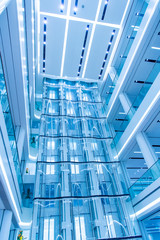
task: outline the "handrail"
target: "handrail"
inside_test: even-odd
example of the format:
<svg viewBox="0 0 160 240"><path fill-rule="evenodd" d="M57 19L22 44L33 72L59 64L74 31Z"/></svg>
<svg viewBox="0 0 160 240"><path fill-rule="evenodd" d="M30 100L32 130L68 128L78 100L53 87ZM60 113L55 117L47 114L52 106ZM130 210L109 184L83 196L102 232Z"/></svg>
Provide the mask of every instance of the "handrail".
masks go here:
<svg viewBox="0 0 160 240"><path fill-rule="evenodd" d="M19 154L18 152L17 143L15 135L15 131L12 117L10 108L10 104L9 102L7 89L4 72L3 69L2 59L0 55L0 62L2 70L1 77L1 84L3 84L3 89L1 89L0 94L0 100L2 107L4 118L6 125L7 132L9 140L11 150L13 158L14 165L17 176L20 192L22 192L22 176L20 168Z"/></svg>
<svg viewBox="0 0 160 240"><path fill-rule="evenodd" d="M158 159L142 176L134 183L130 186L129 190L132 198L136 196L141 192L155 181L160 177L160 159ZM143 183L145 179L145 186ZM146 185L146 180L148 180L147 184ZM136 191L138 191L138 194L136 194ZM137 189L135 188L140 187Z"/></svg>

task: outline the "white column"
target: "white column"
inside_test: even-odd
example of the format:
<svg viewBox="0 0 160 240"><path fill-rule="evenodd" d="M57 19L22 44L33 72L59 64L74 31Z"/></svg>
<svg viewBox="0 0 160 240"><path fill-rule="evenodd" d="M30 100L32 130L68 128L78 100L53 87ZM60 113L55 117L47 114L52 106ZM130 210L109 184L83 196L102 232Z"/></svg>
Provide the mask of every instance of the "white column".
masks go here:
<svg viewBox="0 0 160 240"><path fill-rule="evenodd" d="M38 200L34 201L33 212L32 222L31 235L31 240L35 240L36 239L36 235L38 228L37 220L38 216L38 201L36 201Z"/></svg>
<svg viewBox="0 0 160 240"><path fill-rule="evenodd" d="M21 161L23 149L24 143L25 134L25 130L22 128L21 127L18 139L18 143L17 144L19 156L19 161Z"/></svg>
<svg viewBox="0 0 160 240"><path fill-rule="evenodd" d="M98 198L93 201L94 212L95 210L97 213L97 219L95 219L94 223L94 227L99 227L100 231L100 233L97 231L99 235L98 238L105 238L107 233L105 220L104 216L104 212L101 200L102 199ZM91 189L91 195L101 195L101 193L99 189L98 180L98 178L95 169L93 168L93 164L89 164L89 162L87 165L87 167L90 173L89 177L91 178L91 181L93 185ZM88 151L88 162L90 161L93 161L93 153L91 148L91 144L89 143L84 139L86 149L84 149ZM89 132L87 122L85 121L83 121L83 127L82 132L83 132L87 135L85 136L89 136ZM82 114L84 117L84 114L82 102L81 101L81 106ZM80 99L82 99L81 96L81 91L80 94ZM85 119L86 118L82 119L85 120Z"/></svg>
<svg viewBox="0 0 160 240"><path fill-rule="evenodd" d="M71 207L70 202L66 200L66 202L64 199L63 204L63 211L62 222L63 238L67 240L73 239L72 238L72 231L73 229L71 219ZM69 181L69 171L68 164L63 164L61 167L62 178L62 182L61 195L64 196L70 196ZM62 145L63 157L62 161L67 161L67 155L68 151L67 146L67 140L66 138L62 138ZM67 134L66 124L65 119L67 118L63 117L62 120L62 130L63 136L66 136ZM65 115L65 110L64 112L65 105L63 100L61 100L62 111L62 115ZM64 93L63 89L62 88L61 95L61 99L63 99Z"/></svg>
<svg viewBox="0 0 160 240"><path fill-rule="evenodd" d="M8 5L10 1L11 0L1 0L0 3L0 15Z"/></svg>
<svg viewBox="0 0 160 240"><path fill-rule="evenodd" d="M132 103L131 103L129 98L128 97L126 93L122 93L119 95L119 99L126 115L128 114L128 117L131 119L133 116L135 111L132 107L131 109L132 106Z"/></svg>
<svg viewBox="0 0 160 240"><path fill-rule="evenodd" d="M143 156L145 160L148 167L149 169L158 159L152 147L145 134L146 133L141 132L137 134L136 139Z"/></svg>
<svg viewBox="0 0 160 240"><path fill-rule="evenodd" d="M1 228L0 235L0 239L8 240L9 236L10 230L12 219L12 212L8 210L5 210L4 212Z"/></svg>
<svg viewBox="0 0 160 240"><path fill-rule="evenodd" d="M19 229L15 229L14 236L14 240L16 240L19 232Z"/></svg>

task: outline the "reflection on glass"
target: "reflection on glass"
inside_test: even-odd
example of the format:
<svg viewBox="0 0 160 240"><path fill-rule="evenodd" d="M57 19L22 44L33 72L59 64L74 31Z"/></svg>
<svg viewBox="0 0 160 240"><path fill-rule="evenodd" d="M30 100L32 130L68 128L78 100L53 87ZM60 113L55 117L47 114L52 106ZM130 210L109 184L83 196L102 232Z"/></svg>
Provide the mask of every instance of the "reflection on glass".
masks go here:
<svg viewBox="0 0 160 240"><path fill-rule="evenodd" d="M13 158L14 166L17 176L18 184L19 182L19 186L21 193L23 190L22 179L20 167L20 162L18 154L17 145L15 134L16 129L13 123L10 107L6 85L3 69L1 57L0 60L0 100L4 117L5 122L8 135L8 137Z"/></svg>
<svg viewBox="0 0 160 240"><path fill-rule="evenodd" d="M39 155L37 165L37 174L35 198L34 204L35 220L33 227L32 240L37 236L37 239L41 240L42 236L49 240L51 220L49 219L54 219L54 239L73 240L101 239L126 236L136 236L140 234L136 219L131 219L130 214L134 213L126 186L121 164L109 154L110 134L103 107L100 97L95 87L78 82L74 82L70 85L66 80L55 80L50 83L48 79L47 86L51 92L60 87L59 96L59 100L47 99L48 93L45 91L44 106L42 112L39 145ZM58 114L56 115L52 109L56 109L57 103ZM48 116L48 106L52 108ZM47 222L44 229L44 220Z"/></svg>

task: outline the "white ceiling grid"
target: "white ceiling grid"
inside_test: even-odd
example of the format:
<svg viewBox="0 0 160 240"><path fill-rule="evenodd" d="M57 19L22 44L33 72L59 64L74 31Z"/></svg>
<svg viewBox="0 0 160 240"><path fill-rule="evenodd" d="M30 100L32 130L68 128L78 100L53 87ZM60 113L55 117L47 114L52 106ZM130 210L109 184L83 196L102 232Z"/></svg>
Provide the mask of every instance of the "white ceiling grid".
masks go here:
<svg viewBox="0 0 160 240"><path fill-rule="evenodd" d="M99 80L103 80L110 56L113 49L125 10L129 0L120 0L122 1L112 0L59 0L55 1L51 0L40 0L40 32L39 39L40 43L39 47L40 57L39 61L40 67L40 74L53 76L59 78L81 78L93 80L98 80L102 68L103 71ZM86 43L83 56L83 60L81 64L81 68L79 76L77 76L79 71L80 61L85 37L86 29L89 24L88 34L86 39ZM115 32L107 58L103 67L103 64L105 56L112 34L115 29ZM46 50L45 59L43 59L44 43L44 18L46 18L46 33L45 48ZM76 2L78 3L75 15L75 6ZM102 16L104 13L104 18L102 21ZM43 62L45 61L45 69Z"/></svg>

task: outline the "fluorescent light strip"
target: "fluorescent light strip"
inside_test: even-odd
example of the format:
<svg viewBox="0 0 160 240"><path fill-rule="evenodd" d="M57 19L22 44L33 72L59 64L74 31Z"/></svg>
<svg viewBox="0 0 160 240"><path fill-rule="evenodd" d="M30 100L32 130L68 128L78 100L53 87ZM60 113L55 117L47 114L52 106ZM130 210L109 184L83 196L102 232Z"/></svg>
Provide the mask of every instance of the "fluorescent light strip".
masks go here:
<svg viewBox="0 0 160 240"><path fill-rule="evenodd" d="M129 216L132 217L139 216L139 215L152 207L159 203L160 203L160 197L158 198L143 208L135 213L135 214Z"/></svg>
<svg viewBox="0 0 160 240"><path fill-rule="evenodd" d="M87 40L89 28L89 23L86 28L86 30L84 40L81 54L79 67L78 70L77 76L79 77L82 65L83 61L84 53L85 53L85 49Z"/></svg>
<svg viewBox="0 0 160 240"><path fill-rule="evenodd" d="M125 17L126 14L131 0L128 0L123 16L120 24L120 30L117 37L116 41L114 45L114 47L111 54L107 67L106 71L104 75L103 81L106 80L108 74L111 66L111 64L115 55L115 53L117 49L121 36L123 28L122 28Z"/></svg>
<svg viewBox="0 0 160 240"><path fill-rule="evenodd" d="M160 48L158 47L151 47L151 48L156 50L160 50Z"/></svg>
<svg viewBox="0 0 160 240"><path fill-rule="evenodd" d="M103 62L100 73L98 79L101 79L101 77L103 73L104 68L106 60L107 60L109 51L110 51L111 46L115 33L116 30L114 29L112 32L109 43L108 44L107 49ZM111 87L110 85L109 87Z"/></svg>
<svg viewBox="0 0 160 240"><path fill-rule="evenodd" d="M44 12L40 12L41 15L50 16L50 17L54 17L62 19L68 19L73 21L82 22L94 24L95 22L95 21L87 19L81 18L76 17L72 16L67 17L66 15L62 15L51 13ZM100 25L109 27L114 28L118 28L119 30L120 26L119 24L104 23L100 22L96 22L97 25Z"/></svg>
<svg viewBox="0 0 160 240"><path fill-rule="evenodd" d="M43 22L44 23L43 27L44 25L43 30L44 30L43 35L43 73L45 73L46 61L45 63L46 53L46 38L47 34L46 36L47 26L47 19L45 16Z"/></svg>
<svg viewBox="0 0 160 240"><path fill-rule="evenodd" d="M62 78L63 74L64 64L66 49L67 41L68 34L69 20L70 11L71 5L71 0L68 0L67 14L66 19L66 23L65 34L64 39L63 52L62 56L61 71L60 75Z"/></svg>
<svg viewBox="0 0 160 240"><path fill-rule="evenodd" d="M95 29L97 22L100 10L101 4L102 4L102 0L99 0L99 2L96 15L95 20L93 24L92 30L90 38L90 43L89 41L88 49L85 62L83 71L82 76L83 79L85 74L88 61L91 48L92 43L95 30Z"/></svg>
<svg viewBox="0 0 160 240"><path fill-rule="evenodd" d="M153 10L152 8L152 13L151 13L146 25L145 26L145 27L140 37L138 44L137 44L134 52L129 63L124 75L123 74L123 78L119 85L119 87L113 100L107 115L107 119L111 111L115 101L120 91L121 87L122 86L128 72L135 56L137 51L138 51L139 46L144 35L151 19L159 2L158 0L155 4ZM107 78L107 74L109 73L107 73L104 78L104 80L106 76ZM113 54L113 51L112 52ZM108 65L109 67L109 64Z"/></svg>
<svg viewBox="0 0 160 240"><path fill-rule="evenodd" d="M3 176L5 180L5 182L7 186L9 193L10 196L14 207L15 209L15 210L19 223L20 226L29 226L33 223L31 222L27 222L29 223L25 222L27 223L21 221L21 220L18 209L17 208L16 204L11 188L6 172L2 161L1 154L0 156L0 165L3 175Z"/></svg>
<svg viewBox="0 0 160 240"><path fill-rule="evenodd" d="M38 37L37 52L38 52L37 54L38 56L38 75L40 72L40 1L38 0L36 1L35 1L38 14L36 15L38 15L37 19L37 23L38 35L37 33Z"/></svg>
<svg viewBox="0 0 160 240"><path fill-rule="evenodd" d="M117 155L117 156L114 157L115 159L119 157L122 152L132 137L140 125L141 123L147 115L152 108L153 106L156 102L160 96L160 91L158 91L158 92L151 103L142 117L132 132L123 146Z"/></svg>

